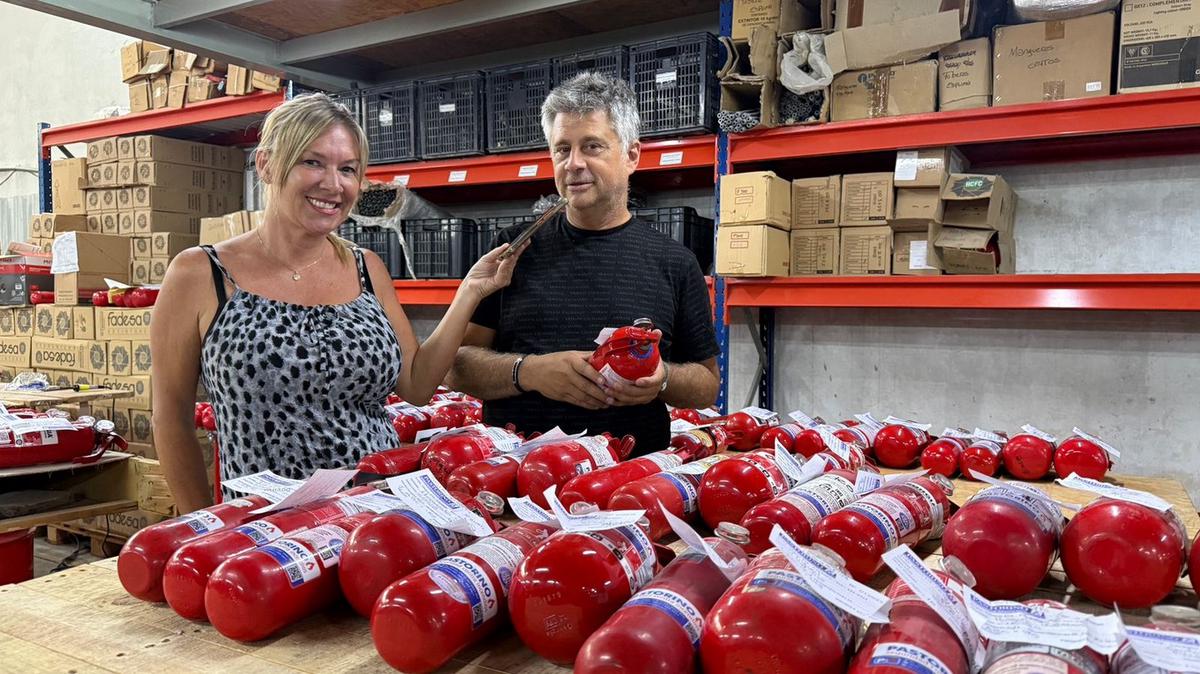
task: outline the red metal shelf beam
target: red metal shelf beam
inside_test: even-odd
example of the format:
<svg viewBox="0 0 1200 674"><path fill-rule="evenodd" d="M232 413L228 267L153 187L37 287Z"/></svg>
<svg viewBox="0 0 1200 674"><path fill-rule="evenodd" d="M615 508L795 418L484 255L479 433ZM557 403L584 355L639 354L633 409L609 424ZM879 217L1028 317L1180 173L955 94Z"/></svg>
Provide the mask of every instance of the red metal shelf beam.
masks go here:
<svg viewBox="0 0 1200 674"><path fill-rule="evenodd" d="M200 125L210 122L266 114L284 101L283 92L269 93L264 92L243 96L228 96L191 104L181 109L158 109L116 117L49 128L43 132L42 139L43 148L74 143L92 141L107 137L161 132L168 129Z"/></svg>
<svg viewBox="0 0 1200 674"><path fill-rule="evenodd" d="M1200 311L1200 274L1130 274L1096 275L1087 274L989 276L780 278L768 279L728 279L726 304L730 307L843 307L971 309L1062 309Z"/></svg>
<svg viewBox="0 0 1200 674"><path fill-rule="evenodd" d="M1127 94L1076 100L953 111L800 127L787 127L730 136L730 160L732 164L851 154L953 144L958 145L1001 143L1142 132L1200 126L1200 88L1142 94Z"/></svg>
<svg viewBox="0 0 1200 674"><path fill-rule="evenodd" d="M398 182L414 189L436 187L546 181L553 179L553 167L547 150L529 152L372 166L368 168L367 175L371 180L382 182ZM705 168L711 169L715 166L716 152L715 136L708 135L663 141L648 141L643 143L639 172L646 171Z"/></svg>
<svg viewBox="0 0 1200 674"><path fill-rule="evenodd" d="M447 306L451 303L460 283L459 279L449 279L447 280L394 280L393 285L398 299L402 305Z"/></svg>

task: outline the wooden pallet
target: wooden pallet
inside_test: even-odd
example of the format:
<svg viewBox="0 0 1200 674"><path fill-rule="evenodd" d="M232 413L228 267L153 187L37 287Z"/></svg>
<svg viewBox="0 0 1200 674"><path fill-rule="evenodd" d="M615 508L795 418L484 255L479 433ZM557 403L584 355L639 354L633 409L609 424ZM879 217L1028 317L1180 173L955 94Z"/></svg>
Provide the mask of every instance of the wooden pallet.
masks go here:
<svg viewBox="0 0 1200 674"><path fill-rule="evenodd" d="M46 526L46 538L49 543L57 545L76 543L85 539L88 543L91 554L100 558L106 558L116 555L127 540L126 537L111 531L96 530L73 523L65 523Z"/></svg>

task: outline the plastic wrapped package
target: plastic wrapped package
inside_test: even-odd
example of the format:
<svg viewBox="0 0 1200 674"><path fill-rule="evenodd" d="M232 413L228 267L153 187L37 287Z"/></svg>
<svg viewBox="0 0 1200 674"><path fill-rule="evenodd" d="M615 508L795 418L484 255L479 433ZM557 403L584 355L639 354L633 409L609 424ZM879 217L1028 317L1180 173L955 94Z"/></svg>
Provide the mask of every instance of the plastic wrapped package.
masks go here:
<svg viewBox="0 0 1200 674"><path fill-rule="evenodd" d="M1029 22L1063 20L1074 18L1116 9L1120 4L1120 0L1010 0L1013 13L1021 22Z"/></svg>

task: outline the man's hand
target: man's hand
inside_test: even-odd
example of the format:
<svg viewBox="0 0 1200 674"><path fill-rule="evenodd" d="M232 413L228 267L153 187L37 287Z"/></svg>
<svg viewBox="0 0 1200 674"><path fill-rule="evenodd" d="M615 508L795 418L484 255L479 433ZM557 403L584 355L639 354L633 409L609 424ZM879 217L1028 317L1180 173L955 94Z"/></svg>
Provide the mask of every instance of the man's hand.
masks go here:
<svg viewBox="0 0 1200 674"><path fill-rule="evenodd" d="M609 404L615 406L628 406L645 404L653 401L658 397L664 380L667 376L665 367L661 361L653 376L641 378L632 383L618 382L604 384L604 389L607 395Z"/></svg>
<svg viewBox="0 0 1200 674"><path fill-rule="evenodd" d="M595 410L607 407L611 404L610 397L599 386L605 382L601 376L588 362L591 353L582 351L567 351L540 355L531 355L526 357L521 366L519 378L523 388L537 392L548 398L572 404L587 409Z"/></svg>

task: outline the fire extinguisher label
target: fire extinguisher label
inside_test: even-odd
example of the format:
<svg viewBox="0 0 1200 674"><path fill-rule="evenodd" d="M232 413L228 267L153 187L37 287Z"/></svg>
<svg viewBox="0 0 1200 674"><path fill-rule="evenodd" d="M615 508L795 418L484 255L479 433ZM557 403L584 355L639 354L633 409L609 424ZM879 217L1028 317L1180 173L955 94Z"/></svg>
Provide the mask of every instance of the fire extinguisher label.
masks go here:
<svg viewBox="0 0 1200 674"><path fill-rule="evenodd" d="M249 522L232 530L247 537L257 546L262 546L272 542L283 536L283 532L280 528L269 522L261 520Z"/></svg>
<svg viewBox="0 0 1200 674"><path fill-rule="evenodd" d="M754 468L765 477L775 497L787 490L787 481L771 456L760 451L737 457Z"/></svg>
<svg viewBox="0 0 1200 674"><path fill-rule="evenodd" d="M672 619L684 629L692 643L694 648L698 648L703 624L704 617L694 604L681 595L672 591L660 588L648 588L639 592L622 607L646 606L662 612Z"/></svg>
<svg viewBox="0 0 1200 674"><path fill-rule="evenodd" d="M458 551L464 545L464 538L469 540L469 536L458 534L450 530L434 527L417 514L407 510L398 510L393 512L410 520L424 532L426 538L434 549L436 557L440 558Z"/></svg>
<svg viewBox="0 0 1200 674"><path fill-rule="evenodd" d="M1010 503L1030 516L1044 533L1058 536L1062 519L1061 513L1054 510L1048 501L1026 492L1004 486L992 486L978 493L972 500L998 500Z"/></svg>
<svg viewBox="0 0 1200 674"><path fill-rule="evenodd" d="M520 446L521 442L520 438L502 429L491 427L484 427L481 432L491 441L496 451L503 453L514 451Z"/></svg>
<svg viewBox="0 0 1200 674"><path fill-rule="evenodd" d="M767 425L776 424L779 419L779 415L773 411L758 407L751 406L744 408L740 411L754 418L762 424Z"/></svg>
<svg viewBox="0 0 1200 674"><path fill-rule="evenodd" d="M621 376L612 368L610 364L606 363L599 373L606 383L611 386L617 383L628 385L632 385L634 382Z"/></svg>
<svg viewBox="0 0 1200 674"><path fill-rule="evenodd" d="M989 451L994 455L999 455L1002 450L1002 446L998 443L989 439L978 439L970 445L973 447L982 447Z"/></svg>
<svg viewBox="0 0 1200 674"><path fill-rule="evenodd" d="M308 543L324 568L331 568L340 562L340 557L348 532L335 524L321 526L294 534L288 538Z"/></svg>
<svg viewBox="0 0 1200 674"><path fill-rule="evenodd" d="M637 527L620 527L613 529L596 532L580 532L578 533L599 543L611 552L618 562L627 578L630 594L635 593L650 581L653 575L655 561L650 542Z"/></svg>
<svg viewBox="0 0 1200 674"><path fill-rule="evenodd" d="M218 529L224 528L225 524L221 519L212 513L205 510L199 510L179 517L177 521L188 526L196 535L202 535Z"/></svg>
<svg viewBox="0 0 1200 674"><path fill-rule="evenodd" d="M683 464L682 458L678 455L671 452L664 451L660 451L641 457L648 460L661 470L665 471L679 466Z"/></svg>
<svg viewBox="0 0 1200 674"><path fill-rule="evenodd" d="M521 548L512 542L500 537L489 537L477 541L465 550L483 560L490 566L500 580L502 594L507 595L513 574L525 555Z"/></svg>
<svg viewBox="0 0 1200 674"><path fill-rule="evenodd" d="M781 569L765 569L757 572L747 586L750 591L775 588L803 598L814 606L828 622L830 626L838 635L844 648L848 647L854 637L855 629L854 622L847 613L836 607L811 590L807 582L797 572Z"/></svg>
<svg viewBox="0 0 1200 674"><path fill-rule="evenodd" d="M595 436L591 437L582 437L575 440L575 442L584 448L592 458L596 469L613 465L616 463L609 448L608 439L601 436Z"/></svg>
<svg viewBox="0 0 1200 674"><path fill-rule="evenodd" d="M902 669L918 674L952 674L952 670L933 654L921 648L908 644L893 642L878 645L872 652L869 667L886 667Z"/></svg>
<svg viewBox="0 0 1200 674"><path fill-rule="evenodd" d="M901 535L897 530L897 526L888 513L872 503L865 502L865 496L864 500L860 500L847 506L847 510L856 512L866 517L878 529L885 540L888 548L894 547L898 542Z"/></svg>
<svg viewBox="0 0 1200 674"><path fill-rule="evenodd" d="M695 483L686 477L674 473L666 472L661 475L679 491L683 499L684 508L683 511L685 515L696 512L698 505L697 499L698 495Z"/></svg>
<svg viewBox="0 0 1200 674"><path fill-rule="evenodd" d="M304 545L294 540L287 538L283 538L259 548L278 563L285 572L291 587L297 587L320 576L321 568L316 556Z"/></svg>
<svg viewBox="0 0 1200 674"><path fill-rule="evenodd" d="M903 487L911 490L918 494L929 506L932 519L932 527L929 538L939 538L944 530L946 524L945 513L942 505L934 495L924 487L915 481L904 483Z"/></svg>
<svg viewBox="0 0 1200 674"><path fill-rule="evenodd" d="M477 629L497 614L499 603L498 595L486 570L476 562L461 556L450 556L429 566L429 578L455 600L470 607L472 614L472 628Z"/></svg>
<svg viewBox="0 0 1200 674"><path fill-rule="evenodd" d="M811 525L822 518L852 502L855 497L854 485L843 477L834 475L823 475L800 487L795 488L784 494L781 498L799 509Z"/></svg>

